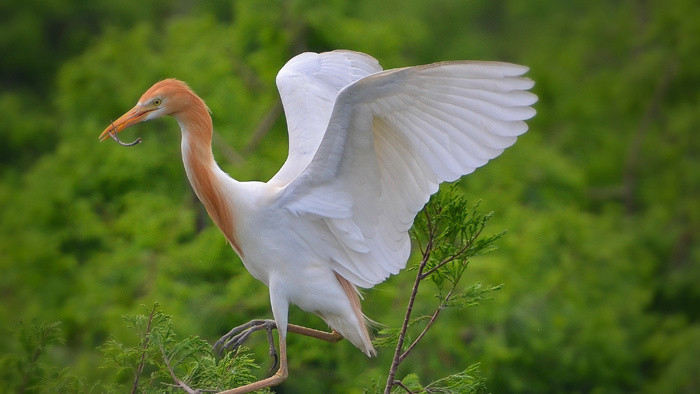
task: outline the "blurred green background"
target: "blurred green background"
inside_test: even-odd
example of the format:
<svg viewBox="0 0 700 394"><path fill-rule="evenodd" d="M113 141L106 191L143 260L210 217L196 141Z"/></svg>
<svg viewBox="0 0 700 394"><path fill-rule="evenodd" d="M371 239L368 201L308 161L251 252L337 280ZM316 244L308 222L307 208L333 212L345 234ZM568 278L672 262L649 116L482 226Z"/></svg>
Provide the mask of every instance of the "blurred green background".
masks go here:
<svg viewBox="0 0 700 394"><path fill-rule="evenodd" d="M158 301L173 318L178 333L214 340L230 328L253 318L270 317L267 289L249 276L194 197L181 166L178 125L171 119L159 120L123 133L127 142L140 135L145 141L135 148L122 148L111 142L98 143L97 136L114 119L127 110L153 82L169 76L187 81L212 107L216 135L214 151L222 167L240 180L268 180L284 162L287 146L284 118L277 115L276 71L296 53L344 48L370 53L388 68L455 59L503 60L529 65L540 100L529 132L499 158L463 180L462 185L469 198L496 212L489 231L509 230L494 253L473 260L465 281L505 285L490 302L466 311L448 311L399 375L414 371L428 382L479 361L490 392L661 392L694 393L700 391L700 9L696 0L601 1L378 0L112 1L8 1L0 5L0 355L18 351L12 332L20 320L62 321L67 344L51 348L47 361L93 383L114 381L98 347L111 337L128 342L131 335L120 317ZM290 335L290 378L277 392L355 392L385 378L392 352L384 348L377 359L368 359L346 341L332 345ZM369 317L389 325L399 325L412 275L405 272L365 293L364 310ZM290 321L323 328L318 318L292 308ZM263 336L251 342L266 370L266 344ZM19 386L13 371L3 371L2 392ZM434 300L427 294L418 308L429 310Z"/></svg>

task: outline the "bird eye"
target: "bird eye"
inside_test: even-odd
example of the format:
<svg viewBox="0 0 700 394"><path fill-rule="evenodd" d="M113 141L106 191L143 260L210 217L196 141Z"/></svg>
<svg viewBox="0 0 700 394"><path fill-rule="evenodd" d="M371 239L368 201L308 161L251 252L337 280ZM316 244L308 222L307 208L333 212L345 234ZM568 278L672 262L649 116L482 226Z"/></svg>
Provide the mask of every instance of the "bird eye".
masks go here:
<svg viewBox="0 0 700 394"><path fill-rule="evenodd" d="M162 99L158 98L157 98L152 101L152 105L157 106L158 106L162 103Z"/></svg>

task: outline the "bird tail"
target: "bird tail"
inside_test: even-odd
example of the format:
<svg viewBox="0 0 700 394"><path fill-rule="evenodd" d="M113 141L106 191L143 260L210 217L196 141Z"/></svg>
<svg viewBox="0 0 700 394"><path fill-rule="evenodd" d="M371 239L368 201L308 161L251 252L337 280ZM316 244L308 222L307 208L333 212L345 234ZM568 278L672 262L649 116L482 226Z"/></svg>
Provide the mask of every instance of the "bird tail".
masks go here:
<svg viewBox="0 0 700 394"><path fill-rule="evenodd" d="M362 313L360 301L360 295L356 287L336 272L335 274L337 278L348 298L350 302L356 322L351 322L346 319L339 318L337 322L326 321L329 325L352 343L370 357L375 356L377 353L373 346L367 325L374 323Z"/></svg>

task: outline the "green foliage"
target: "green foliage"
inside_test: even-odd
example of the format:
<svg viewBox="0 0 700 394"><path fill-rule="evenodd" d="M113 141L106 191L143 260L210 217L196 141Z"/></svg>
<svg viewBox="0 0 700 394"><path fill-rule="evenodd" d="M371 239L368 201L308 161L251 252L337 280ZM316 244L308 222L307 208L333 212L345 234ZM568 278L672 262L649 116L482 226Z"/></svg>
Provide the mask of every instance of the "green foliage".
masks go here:
<svg viewBox="0 0 700 394"><path fill-rule="evenodd" d="M244 349L239 348L236 353L228 353L217 359L208 343L197 336L189 336L180 340L172 328L172 318L161 311L157 303L149 310L145 308L145 314L124 315L125 324L139 340L132 347L113 339L100 346L104 359L103 368L110 371L116 381L111 384L101 385L97 382L88 383L84 378L75 376L68 368L56 368L55 362L41 361L48 349L65 343L60 322L48 323L34 319L30 324L20 323L16 329L15 336L20 348L17 353L8 354L0 358L0 366L6 390L20 392L137 392L150 393L173 392L176 387L193 387L205 391L220 391L249 383L256 380L251 370L258 368L250 354Z"/></svg>
<svg viewBox="0 0 700 394"><path fill-rule="evenodd" d="M498 285L490 286L486 288L482 288L482 285L478 282L472 284L460 293L454 295L445 303L445 307L455 307L464 308L479 305L482 301L492 299L491 293L501 289L504 285Z"/></svg>
<svg viewBox="0 0 700 394"><path fill-rule="evenodd" d="M44 352L48 346L65 343L60 322L48 323L41 321L37 319L33 319L31 324L24 323L20 323L17 329L17 335L22 348L27 355L31 355L29 358L30 364L28 369L31 368L31 363L35 363L40 354Z"/></svg>
<svg viewBox="0 0 700 394"><path fill-rule="evenodd" d="M419 244L424 256L428 257L425 266L424 276L430 278L440 293L439 298L443 296L448 286L450 290L457 285L467 267L469 258L486 253L494 249L494 242L503 236L504 232L488 236L481 236L484 228L492 214L482 214L478 211L479 203L471 207L464 197L455 185L450 185L441 192L432 198L430 202L414 223L413 231L414 237ZM418 265L413 265L412 270L416 269Z"/></svg>
<svg viewBox="0 0 700 394"><path fill-rule="evenodd" d="M456 293L454 292L467 268L471 257L485 254L496 249L494 243L503 236L505 232L487 236L482 233L492 213L483 214L478 211L479 204L470 205L456 185L446 185L430 201L415 221L412 234L420 249L423 257L422 261L406 269L415 272L423 265L420 275L420 282L429 278L436 288L439 309L453 307L462 309L478 305L482 301L490 298L491 292L502 289L502 284L485 288L478 282L473 283ZM400 332L399 328L384 326L379 329L373 344L377 347L388 347L396 345ZM409 319L409 329L424 321L431 316L421 316Z"/></svg>
<svg viewBox="0 0 700 394"><path fill-rule="evenodd" d="M503 233L485 237L482 233L491 214L485 215L479 212L478 205L471 206L454 185L446 185L441 192L431 198L415 223L412 231L414 238L420 246L422 256L419 263L412 268L416 276L412 289L408 297L408 303L401 329L386 328L380 331L380 338L375 341L378 347L392 345L395 349L384 393L388 393L397 387L410 391L459 392L483 390L485 379L481 376L474 377L471 373L477 371L474 365L463 372L438 379L426 387L420 387L416 373L409 374L402 380L396 379L398 368L425 337L429 330L433 334L437 332L436 323L438 317L445 308L456 308L461 309L478 304L492 292L502 287L497 285L483 290L479 283L474 283L461 292L457 292L459 283L467 268L470 257L483 254L493 249L493 244ZM415 318L413 314L420 286L428 278L437 288L438 304L431 314ZM421 327L419 332L414 338L415 327Z"/></svg>
<svg viewBox="0 0 700 394"><path fill-rule="evenodd" d="M464 370L458 373L438 380L426 386L425 391L429 393L476 393L485 392L487 388L485 383L485 379L481 376L479 369L479 363L470 366Z"/></svg>
<svg viewBox="0 0 700 394"><path fill-rule="evenodd" d="M482 210L499 212L489 221L491 228L508 228L509 236L498 240L498 252L473 257L468 266L469 283L505 283L495 299L467 311L446 307L440 317L440 335L428 335L398 373L430 382L477 360L490 392L696 392L700 384L699 340L700 222L700 142L696 130L700 120L700 9L694 0L629 2L441 0L369 1L208 1L188 3L102 1L4 2L0 7L0 208L0 333L3 382L13 391L21 385L29 358L12 333L15 321L60 321L66 345L45 347L31 371L27 392L98 391L131 379L98 367L104 355L96 349L111 339L123 344L134 338L121 316L141 313L140 305L167 300L172 330L183 337L197 334L211 342L235 324L270 315L266 288L249 276L193 198L181 167L176 123L164 120L126 132L143 137L145 142L130 150L95 140L111 120L131 107L143 90L162 77L186 79L212 108L217 135L214 151L223 168L241 180L268 179L282 163L287 149L284 121L276 118L264 139L257 143L252 133L277 100L273 76L289 57L302 50L356 49L376 56L387 68L451 59L505 60L529 65L539 100L530 131L500 157L462 180L460 187L469 199L482 198ZM292 392L344 392L380 380L391 355L385 350L370 361L349 344L326 345L289 336L291 379L280 389ZM404 309L397 301L410 291L412 276L405 272L365 293L364 312L389 327L399 327ZM292 308L290 321L325 329L317 318ZM416 303L417 316L430 314L436 299L422 296ZM254 338L249 346L263 360L266 342Z"/></svg>
<svg viewBox="0 0 700 394"><path fill-rule="evenodd" d="M68 368L57 368L55 363L47 359L46 353L57 345L64 345L65 339L61 326L61 322L48 323L34 318L30 323L20 322L15 329L14 336L19 347L15 353L4 354L0 358L0 379L3 383L3 389L9 392L87 392L92 390L84 378L78 378L68 373Z"/></svg>
<svg viewBox="0 0 700 394"><path fill-rule="evenodd" d="M419 376L414 373L409 373L401 379L401 384L394 387L391 392L394 393L407 393L406 388L412 392L419 392L449 394L459 394L466 393L470 394L487 392L487 388L486 381L481 372L479 363L475 363L458 373L441 378L425 386L421 384ZM384 390L376 384L369 392L381 393Z"/></svg>
<svg viewBox="0 0 700 394"><path fill-rule="evenodd" d="M108 341L100 348L113 365L107 367L114 371L113 366L117 367L115 374L122 377L123 384L112 389L117 392L123 392L129 390L143 392L170 392L181 384L189 388L210 391L220 391L249 383L255 380L255 376L251 373L251 369L257 368L251 356L241 349L235 354L230 353L218 360L213 355L211 346L204 340L196 336L190 336L180 340L172 329L171 316L165 315L156 303L151 310L146 310L146 314L132 314L124 317L128 326L137 336L140 342L135 346L127 346L115 340Z"/></svg>

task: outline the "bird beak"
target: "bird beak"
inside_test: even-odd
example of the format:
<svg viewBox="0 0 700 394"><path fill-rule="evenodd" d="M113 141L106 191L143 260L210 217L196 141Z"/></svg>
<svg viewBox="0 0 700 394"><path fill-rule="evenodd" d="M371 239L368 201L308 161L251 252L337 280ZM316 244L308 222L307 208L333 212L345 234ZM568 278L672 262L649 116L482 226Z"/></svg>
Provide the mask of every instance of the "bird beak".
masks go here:
<svg viewBox="0 0 700 394"><path fill-rule="evenodd" d="M100 141L103 141L109 137L113 136L127 128L143 121L146 115L155 109L140 107L142 106L137 105L108 126L99 137Z"/></svg>

